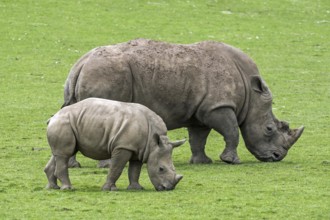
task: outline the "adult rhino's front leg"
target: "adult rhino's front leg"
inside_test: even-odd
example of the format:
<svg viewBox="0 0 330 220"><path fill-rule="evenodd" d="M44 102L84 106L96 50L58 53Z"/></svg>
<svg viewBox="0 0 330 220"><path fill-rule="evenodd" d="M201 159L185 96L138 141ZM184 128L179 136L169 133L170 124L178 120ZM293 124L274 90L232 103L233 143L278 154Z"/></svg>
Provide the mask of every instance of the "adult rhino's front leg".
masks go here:
<svg viewBox="0 0 330 220"><path fill-rule="evenodd" d="M234 112L231 108L219 108L214 110L204 119L204 123L215 130L223 136L226 144L225 148L220 157L221 160L227 163L236 164L241 163L237 154L237 148L239 140L239 128L236 116Z"/></svg>
<svg viewBox="0 0 330 220"><path fill-rule="evenodd" d="M189 128L188 126L189 137L189 141L191 149L192 155L190 161L190 163L198 164L201 163L212 163L212 160L206 155L205 150L205 146L207 138L211 130L211 129L207 127L197 126L190 126Z"/></svg>

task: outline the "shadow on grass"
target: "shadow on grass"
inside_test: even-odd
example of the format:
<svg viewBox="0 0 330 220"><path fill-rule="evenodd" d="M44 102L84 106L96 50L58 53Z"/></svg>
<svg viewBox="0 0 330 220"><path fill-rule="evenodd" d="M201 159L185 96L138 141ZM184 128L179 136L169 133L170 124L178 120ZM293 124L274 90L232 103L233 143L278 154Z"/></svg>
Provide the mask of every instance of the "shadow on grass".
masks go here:
<svg viewBox="0 0 330 220"><path fill-rule="evenodd" d="M175 164L176 171L184 176L186 174L195 175L205 175L203 174L215 175L214 171L215 172L219 172L222 174L228 172L238 172L244 170L264 171L272 169L292 169L300 165L293 161L270 162L262 162L255 160L245 161L238 164L229 164L219 160L214 162L211 164L192 164L180 162L176 163Z"/></svg>

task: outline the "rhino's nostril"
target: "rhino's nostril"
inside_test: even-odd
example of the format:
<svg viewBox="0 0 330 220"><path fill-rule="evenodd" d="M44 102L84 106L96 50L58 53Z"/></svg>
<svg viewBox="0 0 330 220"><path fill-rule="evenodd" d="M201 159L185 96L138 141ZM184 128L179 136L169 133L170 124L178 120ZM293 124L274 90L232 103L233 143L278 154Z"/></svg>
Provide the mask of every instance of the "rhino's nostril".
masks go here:
<svg viewBox="0 0 330 220"><path fill-rule="evenodd" d="M280 158L280 154L279 154L275 152L273 153L274 159L279 159Z"/></svg>

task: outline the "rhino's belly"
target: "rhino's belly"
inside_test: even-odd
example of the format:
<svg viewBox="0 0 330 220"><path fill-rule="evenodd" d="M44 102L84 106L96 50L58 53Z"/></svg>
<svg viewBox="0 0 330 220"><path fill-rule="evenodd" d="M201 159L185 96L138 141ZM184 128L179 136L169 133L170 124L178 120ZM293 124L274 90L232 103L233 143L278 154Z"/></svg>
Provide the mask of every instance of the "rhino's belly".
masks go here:
<svg viewBox="0 0 330 220"><path fill-rule="evenodd" d="M88 147L84 146L78 146L78 151L79 151L85 156L92 159L97 160L103 160L108 159L112 156L111 155L106 147L92 146Z"/></svg>
<svg viewBox="0 0 330 220"><path fill-rule="evenodd" d="M178 114L181 112L174 112L172 115L162 116L159 114L163 119L165 123L168 130L179 129L177 128L188 127L194 125L202 125L202 123L195 117L191 114L189 115L190 117L187 116L187 114Z"/></svg>

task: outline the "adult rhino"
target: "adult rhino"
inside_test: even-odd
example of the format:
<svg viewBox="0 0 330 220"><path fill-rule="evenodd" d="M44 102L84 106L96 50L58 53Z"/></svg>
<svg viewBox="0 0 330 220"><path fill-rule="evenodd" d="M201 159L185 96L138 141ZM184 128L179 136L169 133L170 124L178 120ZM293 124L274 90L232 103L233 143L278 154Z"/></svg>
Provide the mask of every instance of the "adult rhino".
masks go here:
<svg viewBox="0 0 330 220"><path fill-rule="evenodd" d="M247 149L260 161L280 161L286 156L289 149L298 139L304 130L303 126L297 129L290 129L288 123L276 119L272 112L272 94L260 75L256 65L248 56L238 49L223 43L208 41L185 45L179 44L172 44L144 39L138 39L114 45L95 48L80 58L72 68L66 81L64 92L64 107L90 97L96 97L143 104L161 116L169 130L184 127L188 128L190 145L192 154L190 163L211 163L212 161L205 153L206 140L212 128L223 136L226 144L220 158L227 163L240 163L237 151L240 129Z"/></svg>

